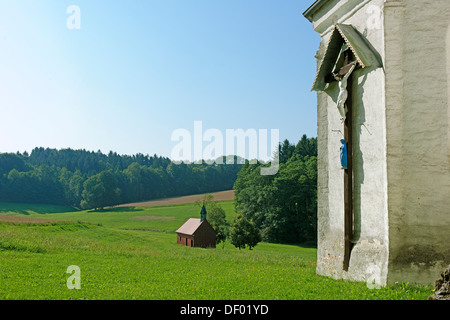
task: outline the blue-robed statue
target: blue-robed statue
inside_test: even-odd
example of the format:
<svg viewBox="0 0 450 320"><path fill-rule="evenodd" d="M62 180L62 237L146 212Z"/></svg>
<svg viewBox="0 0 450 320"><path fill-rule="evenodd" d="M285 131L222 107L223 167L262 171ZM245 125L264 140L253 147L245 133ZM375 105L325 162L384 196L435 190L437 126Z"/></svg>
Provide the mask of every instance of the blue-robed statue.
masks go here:
<svg viewBox="0 0 450 320"><path fill-rule="evenodd" d="M347 144L346 144L344 139L341 139L342 146L341 146L340 150L340 154L341 168L343 169L347 169Z"/></svg>

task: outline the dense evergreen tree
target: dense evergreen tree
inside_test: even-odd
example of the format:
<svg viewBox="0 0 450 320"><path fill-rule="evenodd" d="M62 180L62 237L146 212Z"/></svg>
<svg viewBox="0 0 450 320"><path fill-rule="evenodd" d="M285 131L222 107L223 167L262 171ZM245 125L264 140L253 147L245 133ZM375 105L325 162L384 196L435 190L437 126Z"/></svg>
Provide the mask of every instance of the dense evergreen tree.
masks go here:
<svg viewBox="0 0 450 320"><path fill-rule="evenodd" d="M290 159L293 154L295 150L295 146L290 144L288 140L287 139L283 141L283 142L279 147L279 162L281 163L285 163Z"/></svg>
<svg viewBox="0 0 450 320"><path fill-rule="evenodd" d="M0 175L7 174L13 169L15 169L20 172L27 171L27 167L24 160L24 157L20 155L9 153L2 153L4 154L0 154Z"/></svg>

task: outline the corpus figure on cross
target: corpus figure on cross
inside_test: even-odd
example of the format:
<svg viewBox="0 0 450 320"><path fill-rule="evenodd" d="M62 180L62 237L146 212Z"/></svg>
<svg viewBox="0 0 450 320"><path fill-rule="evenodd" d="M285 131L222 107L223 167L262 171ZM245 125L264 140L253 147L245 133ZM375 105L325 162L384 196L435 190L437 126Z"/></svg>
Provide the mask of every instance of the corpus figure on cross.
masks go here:
<svg viewBox="0 0 450 320"><path fill-rule="evenodd" d="M339 81L339 86L340 90L337 101L337 107L340 113L342 122L344 122L346 118L346 111L345 103L348 97L347 85L347 81L349 77L355 68L356 66L356 61L355 61L349 71L342 77L341 77L337 75L334 76L337 81Z"/></svg>

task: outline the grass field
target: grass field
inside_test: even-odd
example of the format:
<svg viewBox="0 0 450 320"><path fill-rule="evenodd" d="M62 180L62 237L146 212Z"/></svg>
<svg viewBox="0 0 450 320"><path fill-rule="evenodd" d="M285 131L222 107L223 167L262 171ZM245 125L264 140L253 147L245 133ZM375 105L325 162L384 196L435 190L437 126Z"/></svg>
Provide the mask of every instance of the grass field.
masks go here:
<svg viewBox="0 0 450 320"><path fill-rule="evenodd" d="M332 300L371 299L394 300L426 299L432 292L430 288L411 286L404 284L378 289L369 289L365 283L340 281L315 275L316 248L288 245L261 243L253 250L238 250L228 243L215 249L188 248L177 244L174 231L190 217L198 217L200 208L190 204L148 207L116 208L102 212L78 211L65 207L0 203L0 299L63 299L127 299L170 299L203 300L210 299L233 300L264 300L281 299L285 300L322 299ZM67 280L71 275L65 271L73 264L80 268L81 289L68 290ZM233 202L220 202L230 220L235 213ZM4 217L19 217L14 222ZM47 223L37 223L44 219Z"/></svg>

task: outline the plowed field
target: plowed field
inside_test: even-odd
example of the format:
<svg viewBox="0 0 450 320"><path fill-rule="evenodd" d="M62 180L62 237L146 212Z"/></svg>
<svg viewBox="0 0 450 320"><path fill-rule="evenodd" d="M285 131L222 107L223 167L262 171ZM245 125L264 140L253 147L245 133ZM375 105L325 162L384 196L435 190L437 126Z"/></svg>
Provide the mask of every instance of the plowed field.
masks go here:
<svg viewBox="0 0 450 320"><path fill-rule="evenodd" d="M184 204L193 203L197 200L201 200L205 194L197 194L199 195L194 195L178 197L156 200L148 201L144 202L132 203L119 205L118 207L142 207L161 206L179 204ZM234 190L226 191L211 193L214 197L214 201L230 201L234 200Z"/></svg>

